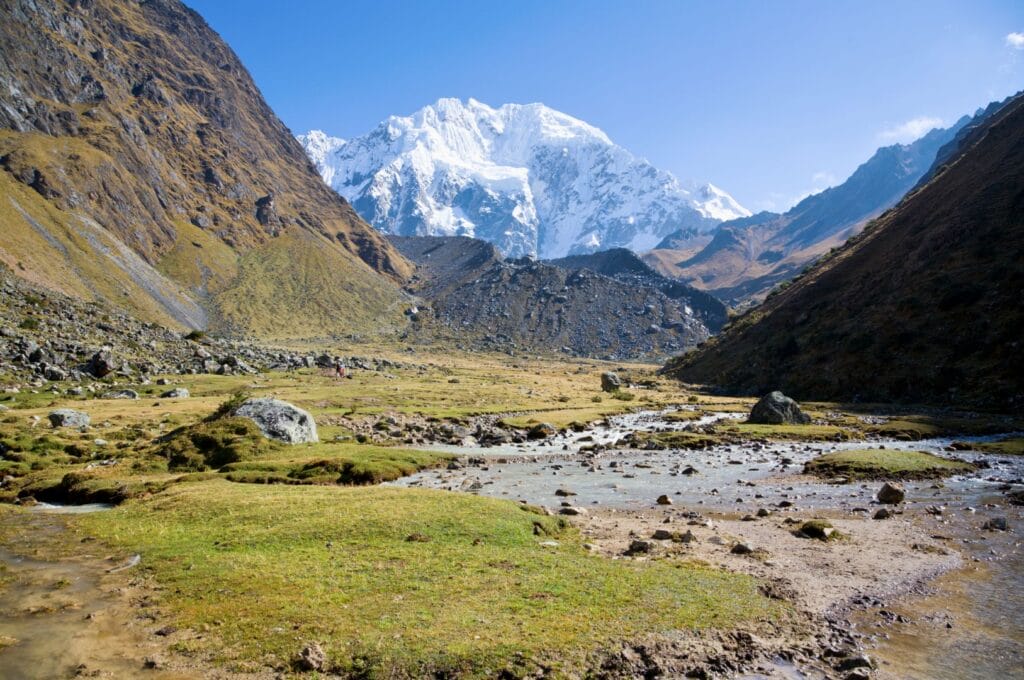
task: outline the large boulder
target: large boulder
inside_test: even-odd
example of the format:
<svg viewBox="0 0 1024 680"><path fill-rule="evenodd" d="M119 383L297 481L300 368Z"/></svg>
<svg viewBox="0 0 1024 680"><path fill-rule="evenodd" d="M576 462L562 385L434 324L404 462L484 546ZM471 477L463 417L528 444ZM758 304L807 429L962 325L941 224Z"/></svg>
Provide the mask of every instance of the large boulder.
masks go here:
<svg viewBox="0 0 1024 680"><path fill-rule="evenodd" d="M903 502L905 497L905 491L902 485L895 483L885 482L877 494L877 499L879 503L888 504L898 504Z"/></svg>
<svg viewBox="0 0 1024 680"><path fill-rule="evenodd" d="M87 371L97 378L103 378L118 369L112 353L109 349L102 349L94 354L89 361L87 365Z"/></svg>
<svg viewBox="0 0 1024 680"><path fill-rule="evenodd" d="M160 395L160 398L165 399L182 399L191 397L188 389L184 388L176 388L165 392Z"/></svg>
<svg viewBox="0 0 1024 680"><path fill-rule="evenodd" d="M100 398L110 400L118 399L123 400L137 400L140 398L139 394L135 390L127 389L123 389L119 390L114 390L103 393Z"/></svg>
<svg viewBox="0 0 1024 680"><path fill-rule="evenodd" d="M253 398L246 401L236 409L233 415L250 419L257 425L265 437L290 444L315 443L319 441L316 424L312 416L306 411L286 402L270 398Z"/></svg>
<svg viewBox="0 0 1024 680"><path fill-rule="evenodd" d="M807 424L811 421L810 417L803 413L796 401L788 397L779 391L773 391L760 399L753 408L748 419L748 423L763 424Z"/></svg>
<svg viewBox="0 0 1024 680"><path fill-rule="evenodd" d="M67 427L83 428L89 426L91 421L90 416L83 412L70 409L58 409L48 414L48 418L51 424L54 428Z"/></svg>
<svg viewBox="0 0 1024 680"><path fill-rule="evenodd" d="M614 392L622 388L622 382L619 376L614 372L608 372L601 373L601 387L604 392Z"/></svg>

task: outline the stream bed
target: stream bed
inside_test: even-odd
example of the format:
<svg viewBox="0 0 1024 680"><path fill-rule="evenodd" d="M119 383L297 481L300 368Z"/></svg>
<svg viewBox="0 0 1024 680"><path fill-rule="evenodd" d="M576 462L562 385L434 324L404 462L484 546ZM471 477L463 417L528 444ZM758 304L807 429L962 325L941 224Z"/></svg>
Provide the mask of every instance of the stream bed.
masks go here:
<svg viewBox="0 0 1024 680"><path fill-rule="evenodd" d="M838 516L866 517L878 507L874 499L880 482L835 484L800 474L806 461L829 451L870 448L923 451L980 464L978 472L935 481L908 482L904 512L919 514L963 554L966 566L944 575L894 603L855 612L850 621L863 636L867 650L879 660L881 677L922 679L997 678L1024 677L1024 559L1018 533L1023 513L1006 503L1005 490L1024 487L1024 457L946 450L955 438L937 438L911 442L889 439L849 442L797 442L714 446L703 450L611 450L580 454L579 447L595 443L610 445L632 431L676 430L746 414L715 414L690 422L666 420L662 412L643 412L614 418L583 433L568 433L546 440L502 447L438 447L477 461L460 469L428 470L391 483L397 486L432 488L512 499L557 510L562 505L594 509L654 510L662 493L683 509L737 516L784 508L787 513L822 511ZM988 518L1008 517L1011 532L990 532L979 529ZM1000 437L960 437L956 441L978 443ZM802 677L779 667L780 677Z"/></svg>

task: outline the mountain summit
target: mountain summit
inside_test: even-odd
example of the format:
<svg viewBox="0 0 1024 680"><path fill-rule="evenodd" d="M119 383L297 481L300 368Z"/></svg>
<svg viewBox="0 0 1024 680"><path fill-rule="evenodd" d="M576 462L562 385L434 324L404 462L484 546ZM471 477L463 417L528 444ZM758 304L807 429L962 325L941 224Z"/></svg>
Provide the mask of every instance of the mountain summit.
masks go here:
<svg viewBox="0 0 1024 680"><path fill-rule="evenodd" d="M533 255L549 258L619 247L645 251L679 228L705 231L722 221L750 215L729 194L712 185L684 186L676 178L613 143L601 129L540 104L506 104L496 109L475 100L441 99L407 117L391 116L369 133L347 142L314 130L299 138L324 180L351 203L362 216L383 232L405 235L466 235L490 241L509 256Z"/></svg>

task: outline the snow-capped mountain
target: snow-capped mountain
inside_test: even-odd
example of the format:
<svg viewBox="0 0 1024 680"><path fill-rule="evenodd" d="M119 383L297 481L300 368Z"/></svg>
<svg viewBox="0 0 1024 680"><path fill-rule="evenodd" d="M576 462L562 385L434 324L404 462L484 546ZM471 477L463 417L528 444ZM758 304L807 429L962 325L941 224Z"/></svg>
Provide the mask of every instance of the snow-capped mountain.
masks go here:
<svg viewBox="0 0 1024 680"><path fill-rule="evenodd" d="M638 251L652 248L666 235L686 226L707 230L722 221L751 215L731 197L713 185L684 186L672 176L613 143L604 132L582 121L539 104L507 104L496 109L474 100L442 99L407 117L391 116L368 134L345 142L317 130L298 136L326 182L352 203L356 210L380 231L404 235L465 235L488 240L509 256L531 255L552 258L622 246Z"/></svg>

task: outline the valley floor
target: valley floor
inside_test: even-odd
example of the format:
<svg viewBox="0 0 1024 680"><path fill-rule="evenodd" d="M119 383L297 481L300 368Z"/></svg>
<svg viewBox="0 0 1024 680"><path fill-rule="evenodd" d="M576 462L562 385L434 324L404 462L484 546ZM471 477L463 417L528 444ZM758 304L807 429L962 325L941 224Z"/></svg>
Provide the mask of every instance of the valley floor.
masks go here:
<svg viewBox="0 0 1024 680"><path fill-rule="evenodd" d="M1024 647L1020 602L1019 502L1024 460L1003 434L1024 429L1012 419L809 404L812 426L762 426L743 423L752 401L694 393L655 375L654 367L568 360L395 351L386 363L339 380L313 369L244 376L166 376L171 385L100 384L139 391L139 400L98 399L25 386L1 395L0 521L0 665L21 677L261 678L312 675L354 677L793 677L796 668L807 677L971 677L970 668L1017 670ZM232 463L208 469L177 467L166 446L238 392L281 398L311 411L320 427L320 443L287 447L231 442ZM881 477L905 479L907 498L888 519L874 519ZM835 455L875 467L823 478L801 474L804 462ZM91 414L88 431L48 428L46 414L62 406ZM614 394L601 391L600 373L615 369L629 386ZM985 603L955 592L988 575ZM971 637L974 620L1001 616L999 629ZM808 519L830 524L829 541L807 537ZM189 398L160 399L171 386L188 388ZM930 467L899 469L915 451ZM981 529L983 523L1002 518L1009 531ZM947 672L921 661L930 654L952 669ZM77 510L66 503L116 503Z"/></svg>

